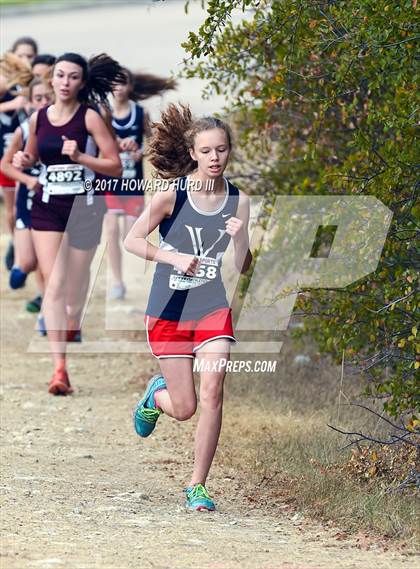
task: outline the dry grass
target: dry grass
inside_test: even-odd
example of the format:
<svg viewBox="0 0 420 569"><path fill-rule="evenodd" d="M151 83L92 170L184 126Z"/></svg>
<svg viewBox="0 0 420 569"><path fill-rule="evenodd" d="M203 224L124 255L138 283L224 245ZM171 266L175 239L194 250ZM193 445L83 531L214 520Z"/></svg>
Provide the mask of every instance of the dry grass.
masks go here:
<svg viewBox="0 0 420 569"><path fill-rule="evenodd" d="M279 356L276 374L250 375L231 374L227 379L224 425L217 459L231 470L248 493L250 501L262 501L274 508L287 503L312 517L326 521L331 520L346 531L352 533L363 530L373 535L386 536L413 548L419 537L417 520L419 513L413 490L403 493L386 493L391 478L381 477L379 468L372 476L363 473L360 464L355 468L355 454L350 449L342 450L348 441L345 437L331 430L326 424L378 434L384 431L384 423L362 409L345 404L357 399L362 384L360 378L341 377L341 368L318 356L308 344L303 352L311 356L312 362L306 366L295 365L293 361L298 351L291 341L286 341ZM359 398L364 403L380 411L380 404ZM237 433L242 433L239 445Z"/></svg>

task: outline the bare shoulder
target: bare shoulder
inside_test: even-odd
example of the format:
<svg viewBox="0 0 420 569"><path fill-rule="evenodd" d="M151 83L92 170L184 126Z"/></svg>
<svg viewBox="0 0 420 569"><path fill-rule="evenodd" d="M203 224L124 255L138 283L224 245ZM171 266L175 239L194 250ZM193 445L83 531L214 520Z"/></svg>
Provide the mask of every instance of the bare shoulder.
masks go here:
<svg viewBox="0 0 420 569"><path fill-rule="evenodd" d="M20 127L17 127L13 135L12 140L14 142L20 144L18 145L22 145L24 139L22 126L18 126Z"/></svg>
<svg viewBox="0 0 420 569"><path fill-rule="evenodd" d="M239 196L237 212L237 217L244 219L249 219L250 203L249 196L244 192L240 190L239 191Z"/></svg>
<svg viewBox="0 0 420 569"><path fill-rule="evenodd" d="M89 131L92 129L99 128L105 124L104 120L99 112L92 108L88 107L86 111L85 118L85 122L87 130Z"/></svg>
<svg viewBox="0 0 420 569"><path fill-rule="evenodd" d="M163 212L165 217L170 216L172 213L175 204L176 196L176 187L174 182L167 182L169 183L162 188L154 193L151 203L152 208L159 208Z"/></svg>
<svg viewBox="0 0 420 569"><path fill-rule="evenodd" d="M242 203L249 204L249 196L242 190L238 189L239 193L239 202Z"/></svg>
<svg viewBox="0 0 420 569"><path fill-rule="evenodd" d="M36 111L32 113L28 120L29 120L29 125L31 129L33 129L37 126L36 125L38 118L39 111Z"/></svg>

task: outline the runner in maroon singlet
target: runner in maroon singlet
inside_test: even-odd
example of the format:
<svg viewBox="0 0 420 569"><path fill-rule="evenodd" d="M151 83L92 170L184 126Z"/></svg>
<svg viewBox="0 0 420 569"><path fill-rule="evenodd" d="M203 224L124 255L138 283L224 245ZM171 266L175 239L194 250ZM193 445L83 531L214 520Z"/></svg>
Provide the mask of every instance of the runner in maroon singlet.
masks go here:
<svg viewBox="0 0 420 569"><path fill-rule="evenodd" d="M77 340L81 315L88 289L90 265L101 236L102 222L105 209L104 198L93 194L95 172L111 176L121 176L122 168L116 144L99 113L89 106L90 103L106 103L107 96L117 81L123 80L122 70L118 63L104 54L95 57L88 62L79 54L67 53L57 59L54 68L52 82L56 102L31 116L29 139L24 151L15 154L13 164L19 168L31 167L38 159L41 163L41 173L39 179L42 189L34 195L32 210L32 228L37 258L46 283L46 291L43 303L43 308L55 369L49 385L49 393L65 395L72 392L66 368L66 340Z"/></svg>

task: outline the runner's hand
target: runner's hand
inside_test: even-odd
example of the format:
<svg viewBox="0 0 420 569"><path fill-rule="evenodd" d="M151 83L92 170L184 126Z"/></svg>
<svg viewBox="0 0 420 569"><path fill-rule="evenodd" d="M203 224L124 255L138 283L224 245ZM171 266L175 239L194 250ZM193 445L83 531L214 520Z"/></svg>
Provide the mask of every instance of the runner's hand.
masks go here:
<svg viewBox="0 0 420 569"><path fill-rule="evenodd" d="M129 152L137 151L139 147L138 143L134 140L129 138L125 138L123 139L118 139L118 143L120 150L125 152Z"/></svg>
<svg viewBox="0 0 420 569"><path fill-rule="evenodd" d="M32 158L31 158L30 154L26 153L23 151L19 151L14 154L13 158L12 163L15 168L23 170L23 169L31 167L33 164Z"/></svg>
<svg viewBox="0 0 420 569"><path fill-rule="evenodd" d="M199 267L200 262L197 256L189 255L177 254L176 259L174 263L174 267L178 269L178 270L186 275L190 276L194 276Z"/></svg>
<svg viewBox="0 0 420 569"><path fill-rule="evenodd" d="M11 101L10 106L10 110L14 110L17 111L21 109L25 109L26 106L28 102L28 100L25 96L21 95L18 95Z"/></svg>
<svg viewBox="0 0 420 569"><path fill-rule="evenodd" d="M77 141L68 139L67 137L63 136L62 135L63 145L61 153L64 155L70 156L68 157L75 162L77 162L80 155L80 151L78 147Z"/></svg>
<svg viewBox="0 0 420 569"><path fill-rule="evenodd" d="M243 221L238 218L234 217L230 217L226 222L226 230L227 234L231 236L234 239L238 238L241 234L243 231L244 226Z"/></svg>
<svg viewBox="0 0 420 569"><path fill-rule="evenodd" d="M28 182L26 184L27 189L31 191L38 191L41 187L36 176L29 176Z"/></svg>
<svg viewBox="0 0 420 569"><path fill-rule="evenodd" d="M131 153L131 157L135 162L139 162L142 158L143 154L143 152L139 147L137 150Z"/></svg>

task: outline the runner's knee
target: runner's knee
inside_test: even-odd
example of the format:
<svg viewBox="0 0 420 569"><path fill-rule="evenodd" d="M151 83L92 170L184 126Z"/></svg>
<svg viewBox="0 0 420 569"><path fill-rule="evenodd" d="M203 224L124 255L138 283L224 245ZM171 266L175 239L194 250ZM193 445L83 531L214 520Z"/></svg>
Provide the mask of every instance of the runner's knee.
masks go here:
<svg viewBox="0 0 420 569"><path fill-rule="evenodd" d="M185 403L181 406L174 406L174 418L178 420L179 421L185 421L189 419L195 414L197 406L195 402L190 402L192 403Z"/></svg>
<svg viewBox="0 0 420 569"><path fill-rule="evenodd" d="M200 406L203 408L212 409L216 409L222 404L223 396L223 380L217 379L209 382L205 385L201 385L200 396Z"/></svg>
<svg viewBox="0 0 420 569"><path fill-rule="evenodd" d="M46 289L46 295L50 301L55 301L66 298L66 285L64 279L56 278L52 277L47 281L48 283Z"/></svg>

